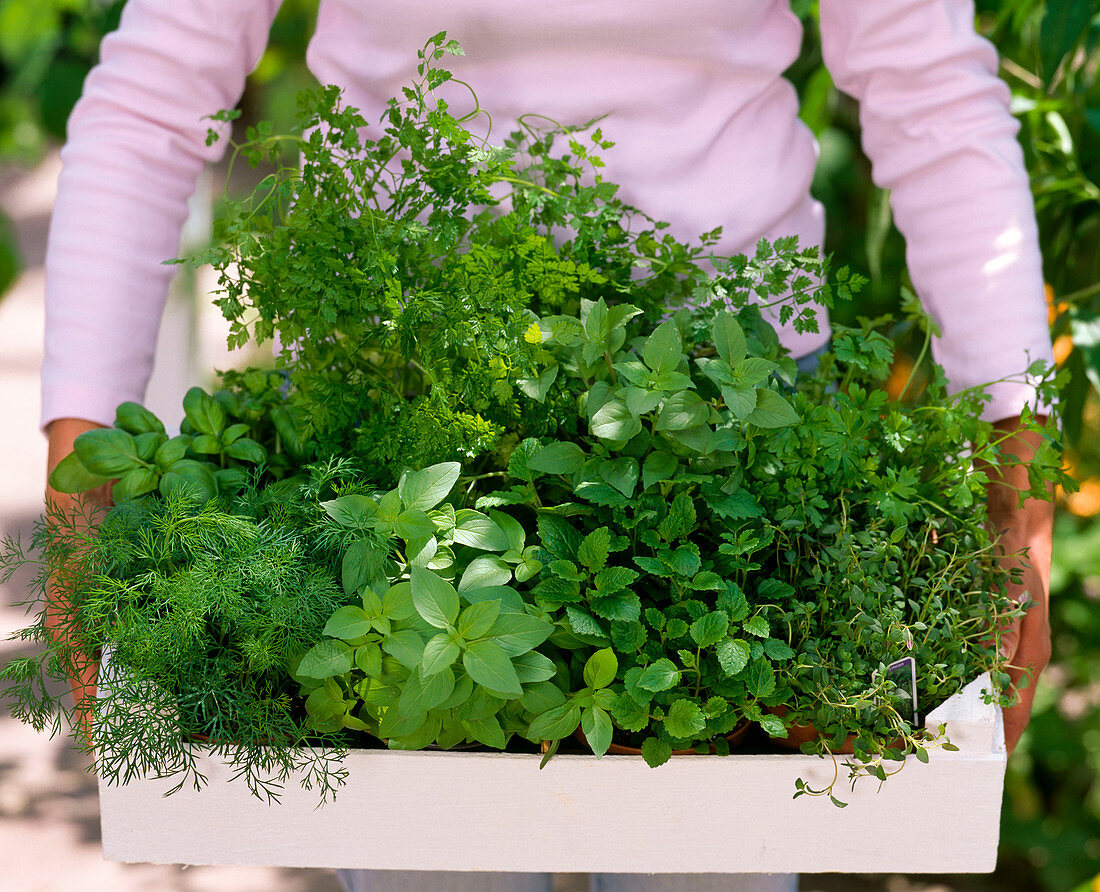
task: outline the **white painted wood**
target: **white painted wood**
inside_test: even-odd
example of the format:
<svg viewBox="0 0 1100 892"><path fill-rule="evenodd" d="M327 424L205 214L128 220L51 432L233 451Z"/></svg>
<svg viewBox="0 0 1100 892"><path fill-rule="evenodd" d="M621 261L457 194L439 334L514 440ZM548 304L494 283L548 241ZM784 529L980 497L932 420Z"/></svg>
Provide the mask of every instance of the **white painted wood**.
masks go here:
<svg viewBox="0 0 1100 892"><path fill-rule="evenodd" d="M251 797L243 783L228 783L229 769L208 759L203 769L212 781L201 793L187 788L165 799L171 782L152 780L101 789L104 855L111 860L171 863L440 870L667 872L988 872L995 866L1005 755L999 710L980 701L985 678L977 680L929 716L929 725L945 721L960 752L933 751L927 766L914 760L884 785L865 777L851 791L843 783L848 771L839 764L847 808L838 809L823 798L792 798L796 777L820 787L833 776L833 762L799 755L684 756L652 770L638 756L557 756L540 772L536 755L355 750L348 759L349 779L334 803L317 808L317 794L289 785L279 806L269 806Z"/></svg>

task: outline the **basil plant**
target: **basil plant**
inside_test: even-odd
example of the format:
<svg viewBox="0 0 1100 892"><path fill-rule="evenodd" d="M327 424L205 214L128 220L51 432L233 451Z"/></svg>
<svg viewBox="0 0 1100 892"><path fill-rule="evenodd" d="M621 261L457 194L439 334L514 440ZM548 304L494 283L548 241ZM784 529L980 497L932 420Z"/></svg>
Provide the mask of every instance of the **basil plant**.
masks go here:
<svg viewBox="0 0 1100 892"><path fill-rule="evenodd" d="M460 464L451 461L402 475L397 488L378 497L352 492L322 504L330 523L347 542L342 561L342 584L357 601L334 612L324 629L325 638L302 656L294 669L311 723L318 731L357 730L382 738L394 749L420 749L433 743L446 749L467 741L502 749L515 732L526 734L532 718L564 702L564 694L552 680L559 672L554 661L536 650L555 629L509 583L526 581L541 569L519 523L503 513L454 508L443 501L459 478Z"/></svg>

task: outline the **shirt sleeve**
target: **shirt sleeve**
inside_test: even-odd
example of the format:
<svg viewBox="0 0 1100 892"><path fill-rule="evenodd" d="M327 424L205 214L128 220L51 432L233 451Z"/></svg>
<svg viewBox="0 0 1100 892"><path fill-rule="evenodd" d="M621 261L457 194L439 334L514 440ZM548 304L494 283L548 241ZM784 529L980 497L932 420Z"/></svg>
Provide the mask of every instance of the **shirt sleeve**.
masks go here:
<svg viewBox="0 0 1100 892"><path fill-rule="evenodd" d="M88 75L82 95L71 116L46 256L46 331L42 383L42 425L60 417L76 417L110 425L118 402L142 400L152 368L157 331L174 268L163 263L177 254L188 202L204 163L221 157L224 141L206 147L207 115L238 103L246 76L259 59L280 0L128 0L118 29L103 40L100 64Z"/></svg>
<svg viewBox="0 0 1100 892"><path fill-rule="evenodd" d="M1019 126L1009 110L1010 92L997 76L998 60L994 47L975 32L973 0L820 0L823 57L839 89L859 100L864 149L871 160L874 183L891 191L895 220L907 243L907 260L914 286L943 334L933 342L933 354L945 370L953 391L1013 376L990 387L993 398L983 415L992 421L1012 416L1036 400L1034 388L1020 378L1033 360L1052 361L1035 212L1022 152L1015 138Z"/></svg>

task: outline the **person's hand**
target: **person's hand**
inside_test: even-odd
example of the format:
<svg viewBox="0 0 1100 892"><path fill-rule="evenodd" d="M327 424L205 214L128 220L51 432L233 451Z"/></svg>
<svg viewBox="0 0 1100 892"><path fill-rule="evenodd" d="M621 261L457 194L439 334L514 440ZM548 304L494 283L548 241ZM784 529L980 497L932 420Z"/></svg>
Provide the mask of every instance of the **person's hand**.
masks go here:
<svg viewBox="0 0 1100 892"><path fill-rule="evenodd" d="M76 717L87 733L91 706L96 695L97 664L93 656L76 653L69 669L69 681L73 696ZM74 439L82 433L103 426L83 419L63 418L51 422L47 429L49 442L47 474L72 451ZM46 628L55 640L65 639L69 626L70 604L69 591L62 571L51 578L46 609ZM45 498L52 511L59 511L68 516L76 506L75 496L53 490L47 483ZM110 506L110 484L81 495L90 505L105 509Z"/></svg>
<svg viewBox="0 0 1100 892"><path fill-rule="evenodd" d="M992 476L988 491L989 516L996 530L1004 532L999 543L1004 566L1021 569L1021 582L1010 586L1009 595L1019 602L1028 604L1026 615L1002 632L1002 651L1010 661L1009 674L1015 686L1027 675L1030 681L1019 692L1017 703L1004 711L1005 736L1008 753L1012 753L1029 721L1038 678L1050 660L1049 591L1054 503L1032 499L1018 507L1018 490L1027 488L1027 466L1021 465ZM1006 444L1007 450L1026 461L1040 444L1039 435L1019 431L1018 419L1008 419L995 424L996 429L1015 435Z"/></svg>

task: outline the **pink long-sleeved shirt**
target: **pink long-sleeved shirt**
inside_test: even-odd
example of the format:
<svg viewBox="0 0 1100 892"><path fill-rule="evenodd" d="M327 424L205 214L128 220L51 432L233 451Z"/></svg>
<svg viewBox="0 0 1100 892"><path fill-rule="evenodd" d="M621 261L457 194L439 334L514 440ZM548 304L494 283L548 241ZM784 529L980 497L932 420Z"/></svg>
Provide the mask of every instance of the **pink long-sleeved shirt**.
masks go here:
<svg viewBox="0 0 1100 892"><path fill-rule="evenodd" d="M317 28L306 57L319 82L340 84L370 122L415 72L415 53L436 30L447 29L468 54L447 62L493 113L496 133L508 133L518 115L535 112L572 124L606 114L603 131L618 144L606 154L606 177L622 185L621 196L687 239L722 225L721 253L749 251L758 238L797 234L805 244L821 244L824 228L822 209L808 194L817 154L814 138L797 117L798 97L781 75L799 53L801 28L785 0L409 0L399 3L321 0ZM119 30L108 37L72 116L48 248L42 422L69 416L110 424L119 401L141 400L152 365L156 333L173 269L161 263L176 254L187 204L202 166L223 150L205 146L206 115L235 104L262 50L279 0L129 0ZM974 30L972 0L819 0L824 57L839 87L860 100L864 142L877 184L891 190L896 223L906 238L911 279L944 333L933 349L956 389L1018 373L1032 360L1050 357L1035 218L1007 89L996 77L996 53ZM1025 383L996 384L987 418L1009 417L1035 396ZM826 341L825 329L819 335L782 334L795 356L808 353Z"/></svg>

